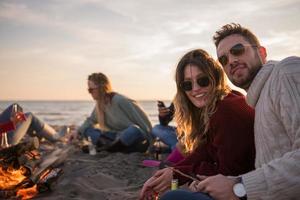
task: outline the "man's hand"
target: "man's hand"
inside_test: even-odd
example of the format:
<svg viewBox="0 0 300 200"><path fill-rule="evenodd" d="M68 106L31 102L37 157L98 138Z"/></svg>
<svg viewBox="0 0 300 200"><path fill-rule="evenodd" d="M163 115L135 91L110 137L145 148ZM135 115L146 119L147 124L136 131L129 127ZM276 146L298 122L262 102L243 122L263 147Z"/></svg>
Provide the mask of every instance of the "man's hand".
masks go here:
<svg viewBox="0 0 300 200"><path fill-rule="evenodd" d="M197 175L200 181L196 181L194 182L190 185L190 189L195 192L200 192L207 193L215 200L239 200L239 198L233 194L233 186L235 183L234 179L229 178L220 174L217 175L208 177L204 176Z"/></svg>
<svg viewBox="0 0 300 200"><path fill-rule="evenodd" d="M169 189L170 189L171 183L173 176L173 172L172 168L167 168L159 170L151 177L151 178L146 181L143 187L140 195L140 199L148 199L150 195L150 197L151 197L158 193L162 194L163 193Z"/></svg>

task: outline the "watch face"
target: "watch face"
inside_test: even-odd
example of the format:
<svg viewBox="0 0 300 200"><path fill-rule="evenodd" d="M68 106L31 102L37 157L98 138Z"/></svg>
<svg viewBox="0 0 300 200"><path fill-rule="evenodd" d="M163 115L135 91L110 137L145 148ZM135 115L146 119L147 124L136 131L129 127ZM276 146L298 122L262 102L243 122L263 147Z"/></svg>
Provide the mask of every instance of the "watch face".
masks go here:
<svg viewBox="0 0 300 200"><path fill-rule="evenodd" d="M243 184L242 183L238 183L233 186L233 190L234 194L238 197L244 197L246 195L246 191Z"/></svg>

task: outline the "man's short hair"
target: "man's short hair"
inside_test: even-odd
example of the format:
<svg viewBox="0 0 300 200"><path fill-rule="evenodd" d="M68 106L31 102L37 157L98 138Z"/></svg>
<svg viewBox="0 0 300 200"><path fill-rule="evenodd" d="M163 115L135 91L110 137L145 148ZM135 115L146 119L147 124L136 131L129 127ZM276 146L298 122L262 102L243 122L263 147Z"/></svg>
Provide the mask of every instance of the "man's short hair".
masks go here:
<svg viewBox="0 0 300 200"><path fill-rule="evenodd" d="M223 26L217 31L213 37L213 41L214 41L216 47L218 47L218 46L221 41L222 40L228 36L235 34L241 35L243 37L252 45L255 46L260 46L260 43L257 38L250 30L246 28L241 26L240 24L235 23L231 23Z"/></svg>

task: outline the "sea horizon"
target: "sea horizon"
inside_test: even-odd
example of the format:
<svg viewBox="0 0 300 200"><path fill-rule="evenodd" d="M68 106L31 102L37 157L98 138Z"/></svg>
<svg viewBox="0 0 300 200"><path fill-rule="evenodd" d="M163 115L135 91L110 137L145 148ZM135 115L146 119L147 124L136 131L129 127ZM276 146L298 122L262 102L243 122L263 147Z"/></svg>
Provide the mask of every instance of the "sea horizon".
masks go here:
<svg viewBox="0 0 300 200"><path fill-rule="evenodd" d="M73 125L78 126L89 116L93 109L95 104L93 100L0 100L0 112L13 103L18 103L22 107L24 112L31 112L39 118L47 123L51 125L59 126L66 125ZM142 108L148 116L153 126L158 123L158 119L157 100L135 100ZM172 102L169 100L163 100L167 106Z"/></svg>
<svg viewBox="0 0 300 200"><path fill-rule="evenodd" d="M80 102L85 101L89 101L93 102L95 100L89 99L91 100L87 99L81 99L83 100L77 99L74 100L70 99L53 99L55 100L47 99L31 99L33 100L29 99L9 99L5 100L0 100L0 102L15 102L13 101L20 102L29 102L27 101L37 102L39 101L44 102L55 101L53 102L66 101L71 101L75 102L79 101ZM159 101L157 100L164 101L171 101L171 99L163 99L157 98L159 99L134 99L134 100L139 102L142 101L146 102L149 101Z"/></svg>

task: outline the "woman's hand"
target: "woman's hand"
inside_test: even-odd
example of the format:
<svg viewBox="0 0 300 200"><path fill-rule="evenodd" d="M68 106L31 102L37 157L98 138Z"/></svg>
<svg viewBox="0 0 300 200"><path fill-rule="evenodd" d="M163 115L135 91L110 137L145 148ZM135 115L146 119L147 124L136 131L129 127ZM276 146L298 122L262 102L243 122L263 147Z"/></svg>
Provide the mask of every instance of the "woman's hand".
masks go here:
<svg viewBox="0 0 300 200"><path fill-rule="evenodd" d="M166 168L164 169L158 170L151 178L146 181L144 185L140 194L140 199L149 199L154 197L155 195L163 193L169 189L170 189L171 183L173 176L173 172L172 168Z"/></svg>
<svg viewBox="0 0 300 200"><path fill-rule="evenodd" d="M159 115L160 117L164 117L168 115L170 113L170 109L165 107L159 107L158 109Z"/></svg>
<svg viewBox="0 0 300 200"><path fill-rule="evenodd" d="M153 190L151 186L150 186L152 182L156 179L153 175L152 177L147 180L144 184L142 189L140 193L139 199L142 200L152 200L159 194Z"/></svg>

